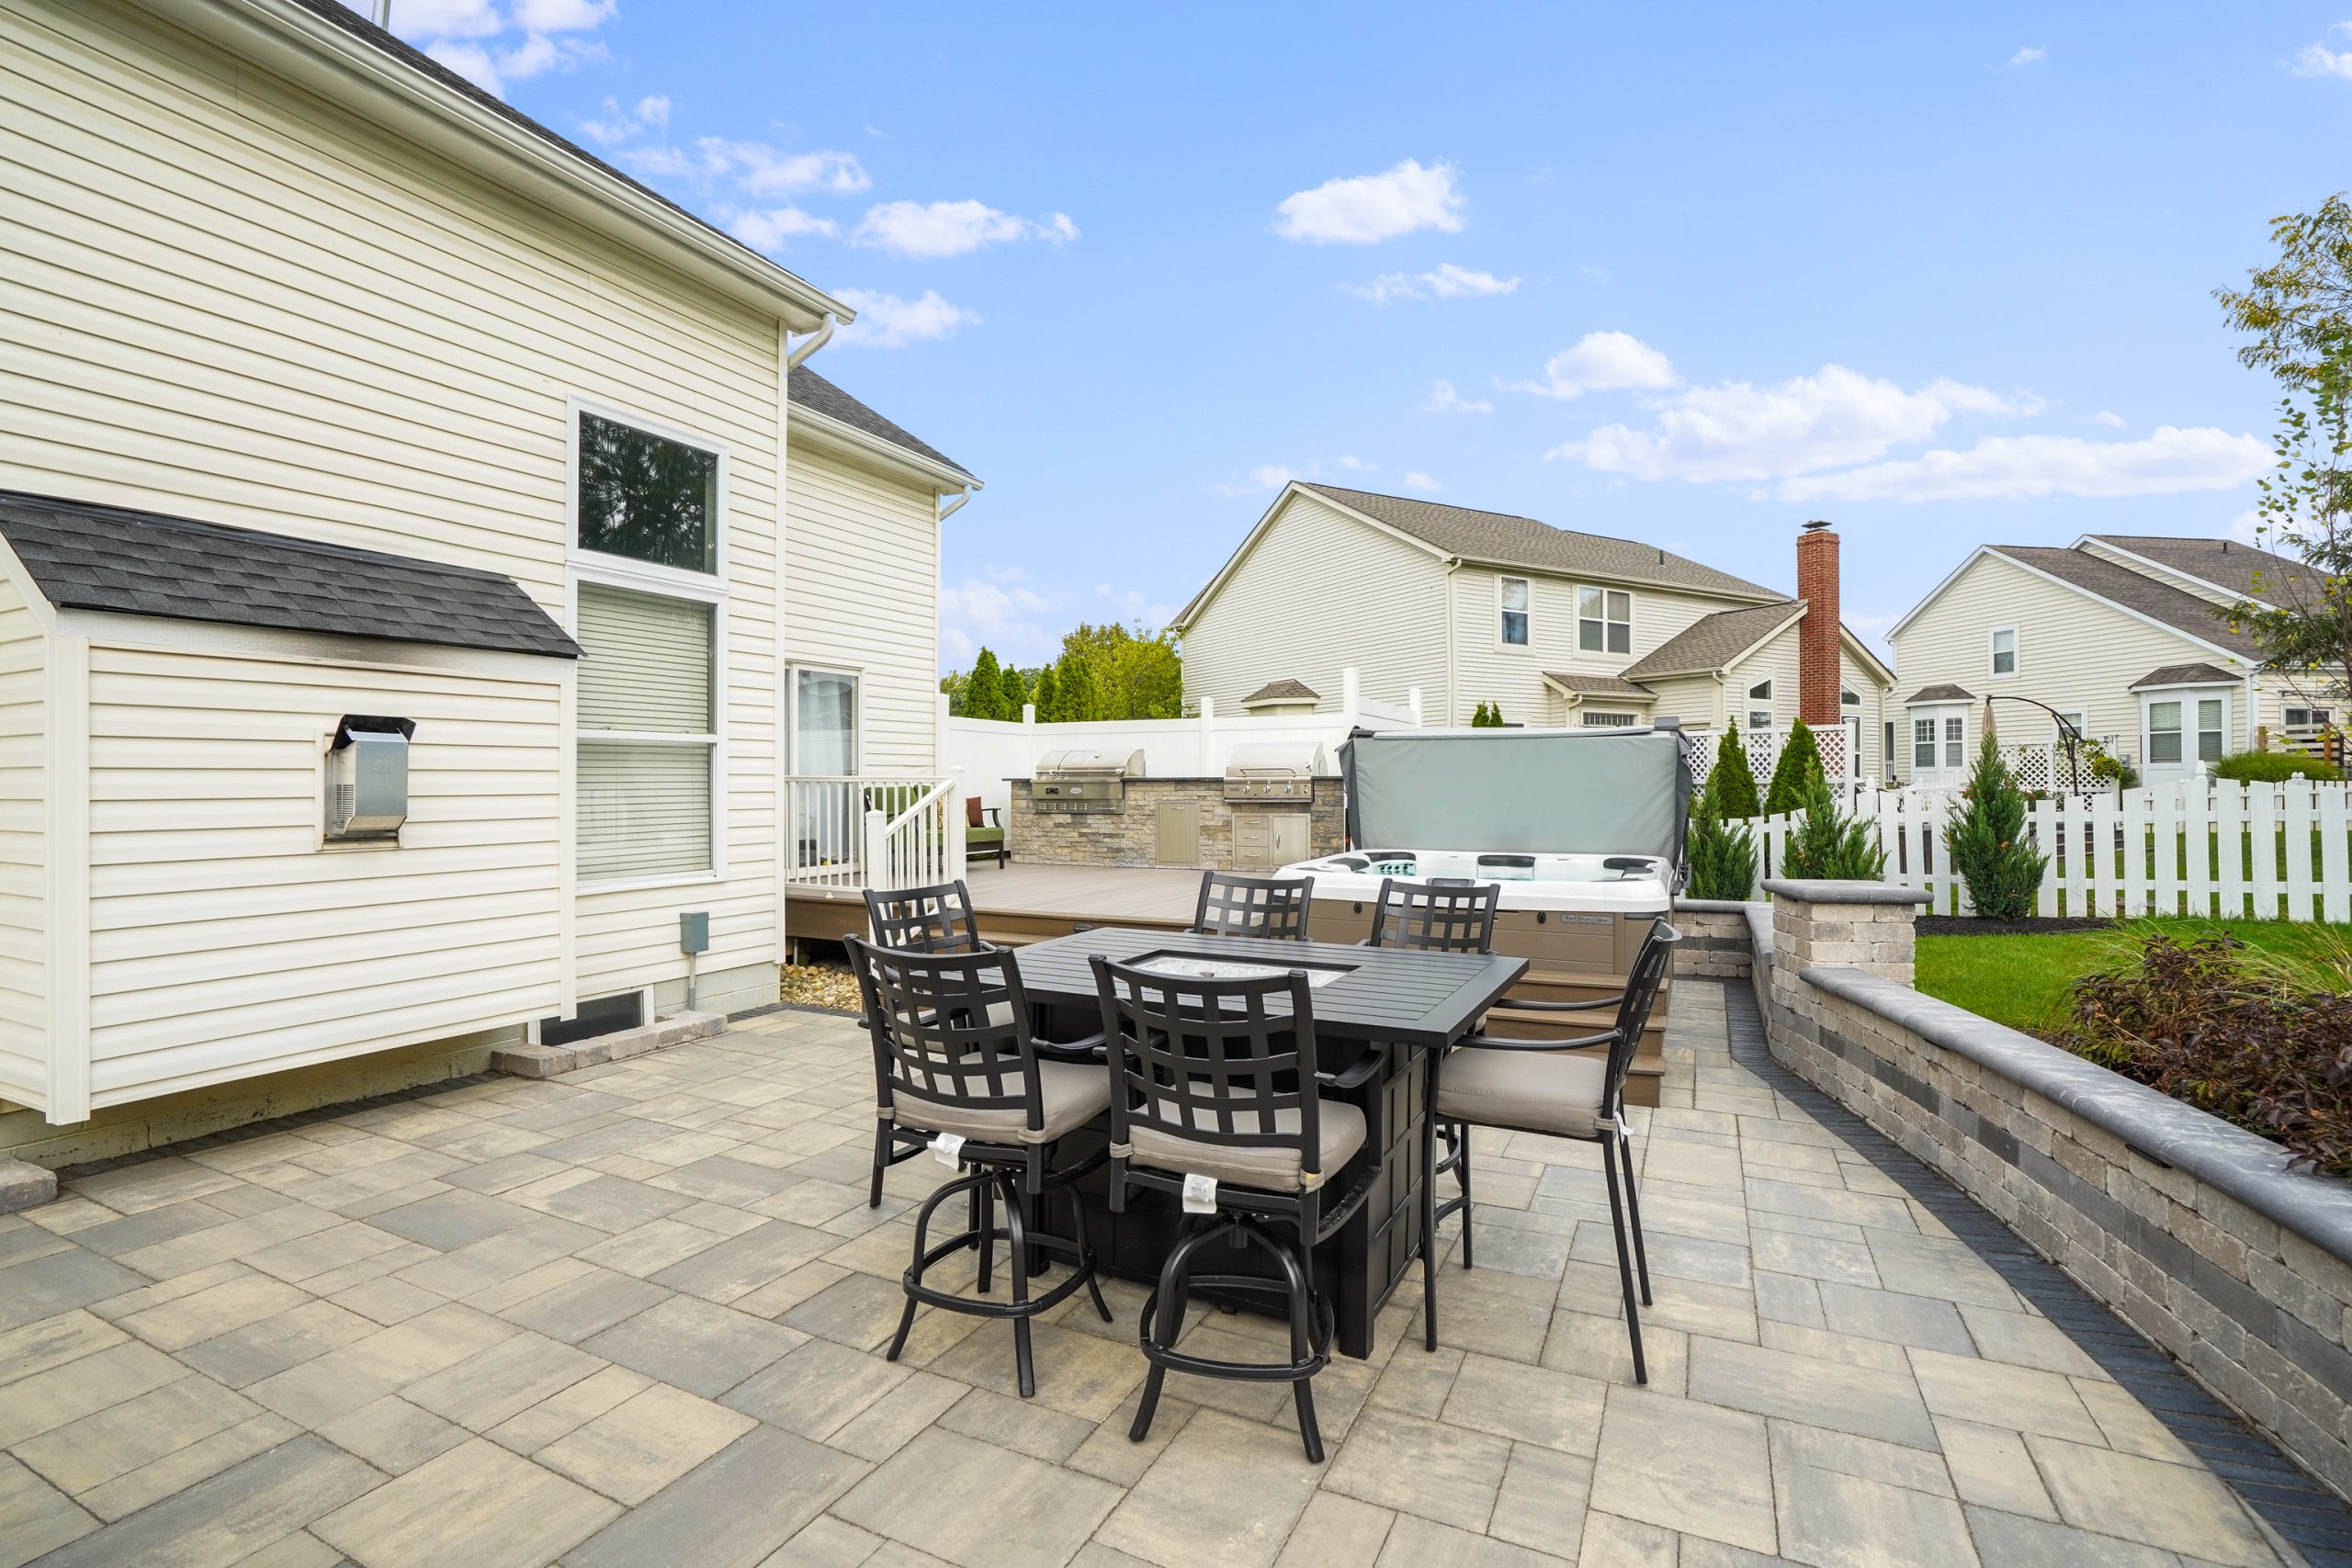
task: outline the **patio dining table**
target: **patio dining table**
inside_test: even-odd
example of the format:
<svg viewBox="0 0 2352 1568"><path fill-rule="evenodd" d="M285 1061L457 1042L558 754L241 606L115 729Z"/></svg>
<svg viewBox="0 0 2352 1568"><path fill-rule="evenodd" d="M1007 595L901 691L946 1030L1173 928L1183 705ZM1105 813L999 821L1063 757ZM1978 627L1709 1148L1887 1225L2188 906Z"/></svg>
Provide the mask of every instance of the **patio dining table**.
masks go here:
<svg viewBox="0 0 2352 1568"><path fill-rule="evenodd" d="M1333 1304L1335 1348L1353 1358L1370 1356L1378 1308L1413 1266L1420 1243L1419 1192L1428 1177L1429 1055L1463 1038L1528 968L1525 958L1230 937L1106 926L1022 947L1017 955L1022 979L1048 1038L1075 1038L1101 1028L1091 955L1149 965L1193 963L1308 971L1320 1070L1351 1080L1323 1092L1360 1106L1367 1122L1366 1144L1344 1169L1329 1175L1329 1190L1344 1193L1378 1161L1363 1206L1313 1256L1317 1285ZM1176 1206L1152 1194L1136 1195L1124 1213L1109 1213L1106 1171L1098 1171L1077 1186L1102 1269L1124 1277L1154 1282L1180 1223ZM1253 1251L1207 1258L1203 1271L1253 1274L1272 1268ZM1069 1153L1082 1156L1109 1141L1106 1123L1070 1135Z"/></svg>

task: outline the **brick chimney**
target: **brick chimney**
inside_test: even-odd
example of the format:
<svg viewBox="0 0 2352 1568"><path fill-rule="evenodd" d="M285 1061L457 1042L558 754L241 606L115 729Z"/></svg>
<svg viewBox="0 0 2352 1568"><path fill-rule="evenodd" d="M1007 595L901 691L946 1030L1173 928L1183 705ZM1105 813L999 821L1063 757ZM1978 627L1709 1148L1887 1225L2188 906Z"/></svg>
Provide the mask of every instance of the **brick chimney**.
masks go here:
<svg viewBox="0 0 2352 1568"><path fill-rule="evenodd" d="M1807 612L1799 626L1799 692L1801 717L1812 728L1835 727L1842 721L1839 581L1839 537L1826 521L1806 522L1797 542L1797 594L1807 603Z"/></svg>

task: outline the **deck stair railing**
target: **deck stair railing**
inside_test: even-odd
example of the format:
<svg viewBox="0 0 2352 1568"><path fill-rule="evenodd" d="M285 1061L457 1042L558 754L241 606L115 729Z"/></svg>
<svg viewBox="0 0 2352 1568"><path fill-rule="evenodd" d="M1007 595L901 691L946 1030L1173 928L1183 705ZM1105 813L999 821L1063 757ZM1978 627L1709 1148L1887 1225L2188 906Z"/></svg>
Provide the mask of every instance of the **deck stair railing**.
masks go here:
<svg viewBox="0 0 2352 1568"><path fill-rule="evenodd" d="M842 891L933 885L963 874L966 824L959 771L945 775L793 775L783 779L787 831L787 878L794 886Z"/></svg>

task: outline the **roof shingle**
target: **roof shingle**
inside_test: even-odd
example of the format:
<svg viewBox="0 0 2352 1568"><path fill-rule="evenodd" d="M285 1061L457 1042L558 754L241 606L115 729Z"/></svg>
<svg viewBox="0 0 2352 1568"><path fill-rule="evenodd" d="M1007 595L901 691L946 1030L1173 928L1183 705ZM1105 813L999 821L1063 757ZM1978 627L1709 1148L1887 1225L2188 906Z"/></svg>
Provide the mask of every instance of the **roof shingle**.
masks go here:
<svg viewBox="0 0 2352 1568"><path fill-rule="evenodd" d="M2124 566L2079 549L2044 547L1990 546L1992 552L2067 582L2185 634L2229 650L2258 658L2259 649L2251 635L2232 626L2209 601Z"/></svg>
<svg viewBox="0 0 2352 1568"><path fill-rule="evenodd" d="M1583 695L1609 695L1647 700L1655 698L1656 693L1647 687L1617 675L1547 671L1543 671L1544 680L1563 690Z"/></svg>
<svg viewBox="0 0 2352 1568"><path fill-rule="evenodd" d="M2302 562L2229 539L2095 534L2090 537L2229 592L2276 604L2282 583L2295 583L2309 591L2316 587L2311 569Z"/></svg>
<svg viewBox="0 0 2352 1568"><path fill-rule="evenodd" d="M1254 705L1285 702L1309 702L1319 701L1318 694L1300 681L1291 678L1282 678L1272 681L1241 700L1241 705L1247 707Z"/></svg>
<svg viewBox="0 0 2352 1568"><path fill-rule="evenodd" d="M1719 612L1702 617L1624 669L1625 676L1637 680L1709 671L1726 668L1735 659L1781 626L1804 614L1804 601L1782 600L1775 603Z"/></svg>
<svg viewBox="0 0 2352 1568"><path fill-rule="evenodd" d="M968 479L977 479L967 469L804 366L792 369L787 385L790 401L943 465Z"/></svg>
<svg viewBox="0 0 2352 1568"><path fill-rule="evenodd" d="M577 659L582 651L558 623L510 578L482 570L154 513L13 491L0 491L0 531L46 598L55 606Z"/></svg>
<svg viewBox="0 0 2352 1568"><path fill-rule="evenodd" d="M1964 701L1973 701L1972 694L1956 683L1945 682L1925 686L1906 700L1906 705Z"/></svg>
<svg viewBox="0 0 2352 1568"><path fill-rule="evenodd" d="M2140 690L2156 687L2240 683L2240 678L2206 661L2160 667L2135 682L2130 689Z"/></svg>

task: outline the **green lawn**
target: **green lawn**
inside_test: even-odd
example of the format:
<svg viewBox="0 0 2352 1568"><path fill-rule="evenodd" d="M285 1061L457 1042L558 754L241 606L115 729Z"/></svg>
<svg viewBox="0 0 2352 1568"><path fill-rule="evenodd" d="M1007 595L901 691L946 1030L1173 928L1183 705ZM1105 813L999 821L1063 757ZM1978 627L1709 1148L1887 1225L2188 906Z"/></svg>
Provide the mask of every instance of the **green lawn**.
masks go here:
<svg viewBox="0 0 2352 1568"><path fill-rule="evenodd" d="M2109 930L2044 935L1921 936L1917 944L1917 983L1918 990L2020 1030L2041 1033L2064 1022L2073 982L2082 975L2110 964L2132 951L2139 936L2160 931L2184 941L2223 931L2254 948L2304 965L2337 965L2352 949L2352 927L2282 921L2209 920L2178 918L2141 919Z"/></svg>

